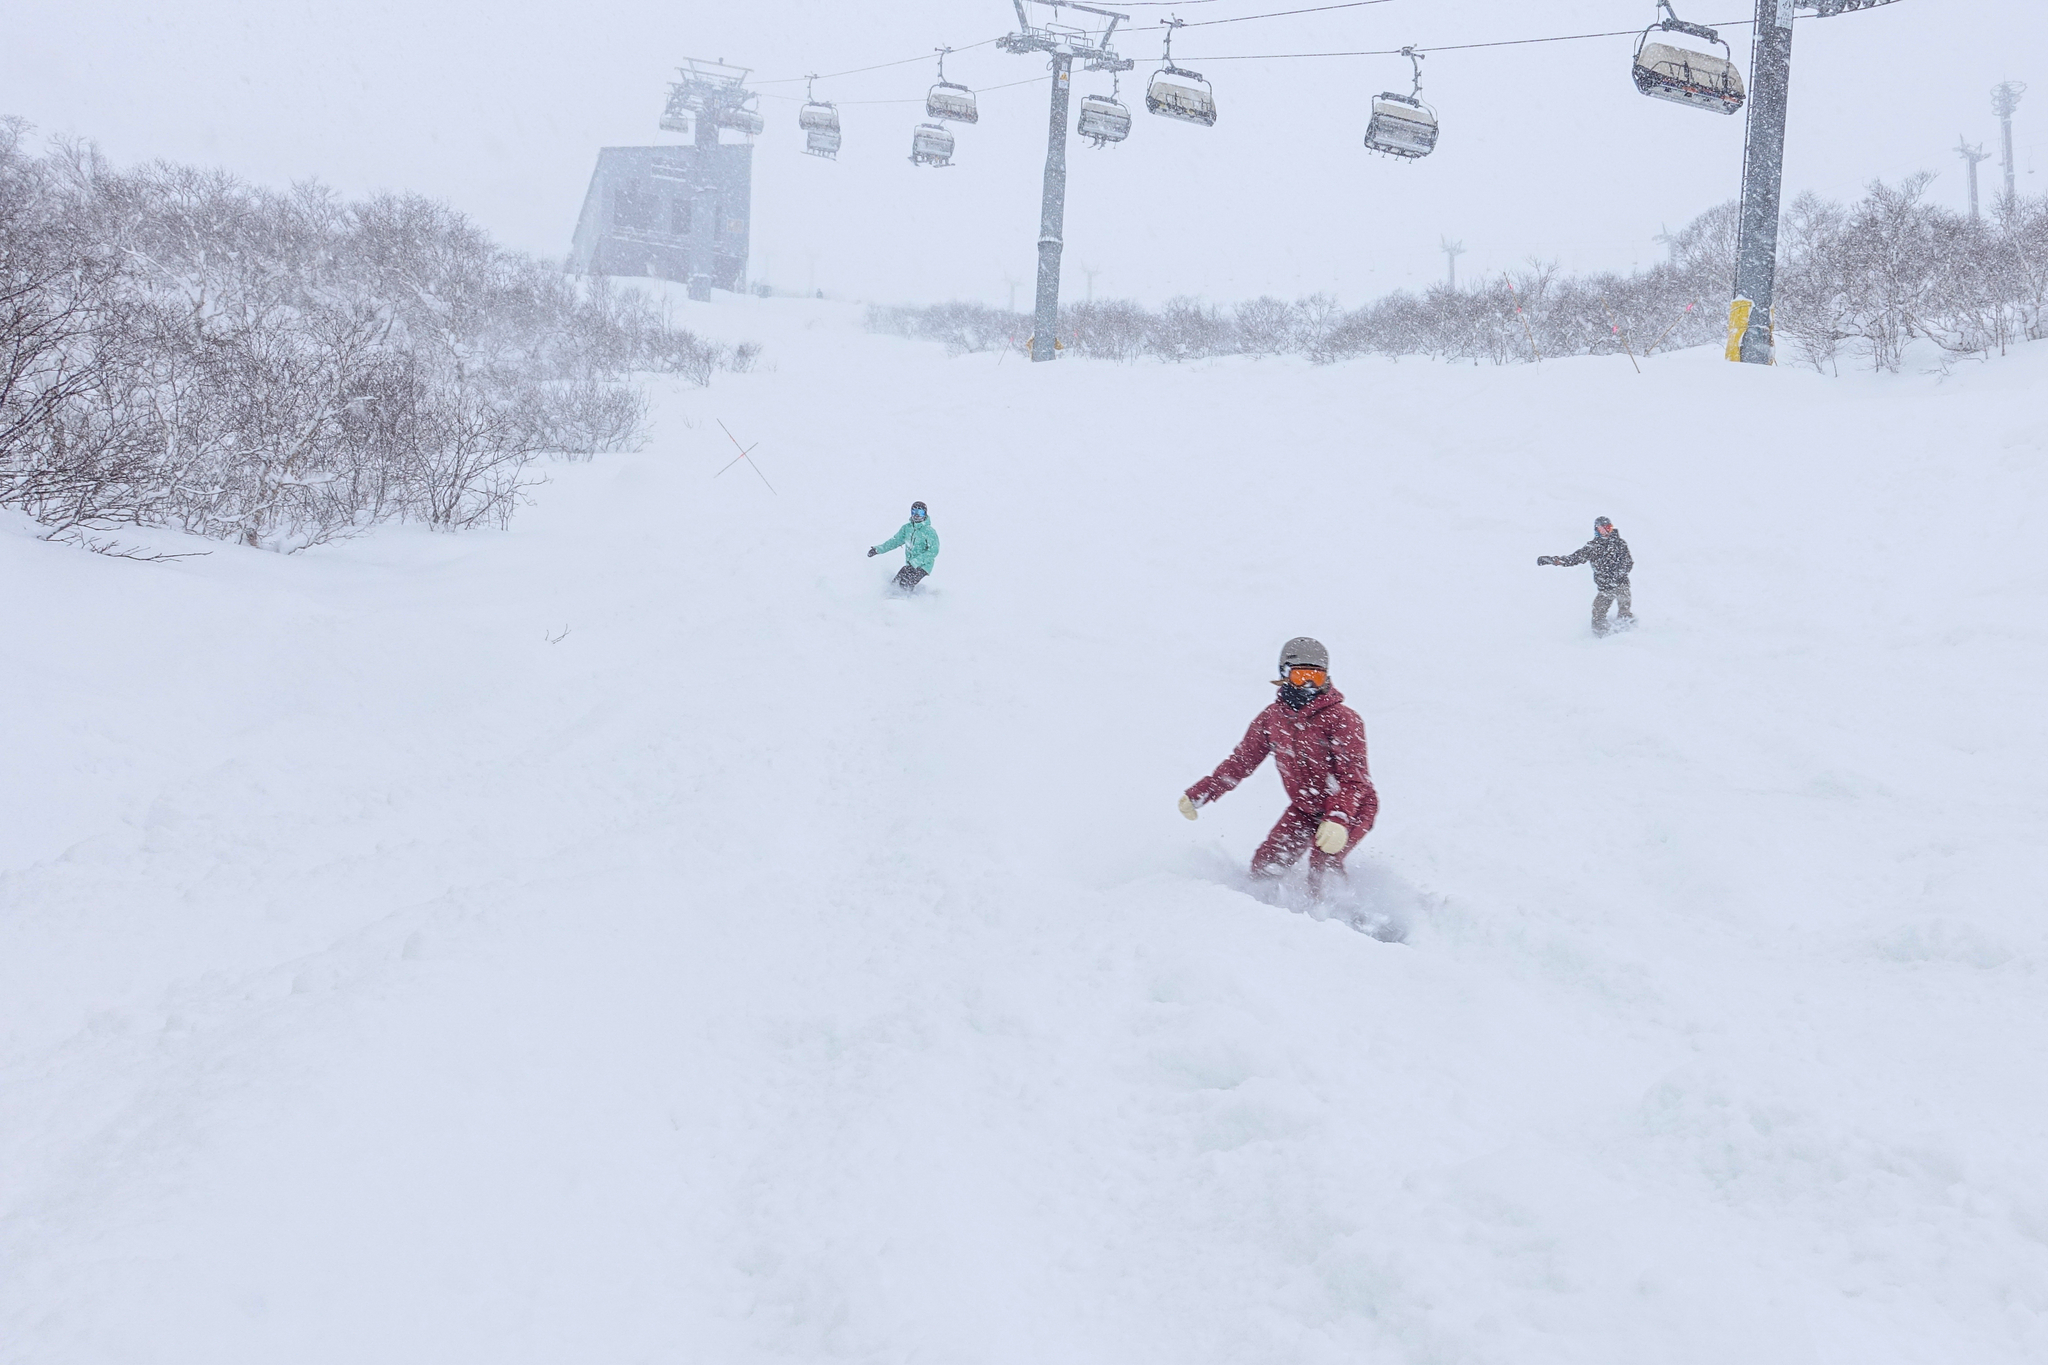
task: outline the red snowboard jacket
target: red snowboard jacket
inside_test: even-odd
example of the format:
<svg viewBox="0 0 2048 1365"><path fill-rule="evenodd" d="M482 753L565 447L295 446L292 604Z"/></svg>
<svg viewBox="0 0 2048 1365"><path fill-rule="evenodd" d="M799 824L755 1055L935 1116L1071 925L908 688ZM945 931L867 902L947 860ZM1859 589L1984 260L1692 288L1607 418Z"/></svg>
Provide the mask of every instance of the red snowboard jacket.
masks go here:
<svg viewBox="0 0 2048 1365"><path fill-rule="evenodd" d="M1259 713L1236 749L1211 774L1188 789L1186 795L1198 806L1208 804L1238 786L1272 753L1293 808L1318 818L1338 820L1361 834L1373 828L1379 801L1368 768L1366 737L1360 715L1344 704L1342 694L1333 687L1296 712L1277 700Z"/></svg>

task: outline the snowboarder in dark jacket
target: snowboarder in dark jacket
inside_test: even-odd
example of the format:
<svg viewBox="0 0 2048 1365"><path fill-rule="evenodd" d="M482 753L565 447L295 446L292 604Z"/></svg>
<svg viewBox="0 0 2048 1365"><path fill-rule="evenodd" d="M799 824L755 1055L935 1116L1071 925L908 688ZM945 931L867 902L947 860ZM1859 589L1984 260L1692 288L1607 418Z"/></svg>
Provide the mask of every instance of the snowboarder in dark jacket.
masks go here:
<svg viewBox="0 0 2048 1365"><path fill-rule="evenodd" d="M1328 871L1342 872L1347 853L1372 829L1378 810L1378 797L1369 772L1365 733L1361 719L1329 682L1327 649L1311 637L1288 640L1280 657L1279 697L1257 715L1239 745L1210 775L1188 788L1178 802L1182 815L1196 820L1199 808L1237 787L1272 754L1291 804L1252 857L1252 875L1270 877L1310 852L1309 887L1317 895Z"/></svg>
<svg viewBox="0 0 2048 1365"><path fill-rule="evenodd" d="M1629 575L1634 561L1627 545L1607 516L1599 516L1594 521L1594 538L1578 550L1566 556L1539 556L1538 565L1574 566L1585 563L1592 565L1596 590L1591 616L1593 633L1604 636L1612 629L1627 629L1635 624ZM1610 606L1618 607L1616 624L1611 628L1606 617Z"/></svg>

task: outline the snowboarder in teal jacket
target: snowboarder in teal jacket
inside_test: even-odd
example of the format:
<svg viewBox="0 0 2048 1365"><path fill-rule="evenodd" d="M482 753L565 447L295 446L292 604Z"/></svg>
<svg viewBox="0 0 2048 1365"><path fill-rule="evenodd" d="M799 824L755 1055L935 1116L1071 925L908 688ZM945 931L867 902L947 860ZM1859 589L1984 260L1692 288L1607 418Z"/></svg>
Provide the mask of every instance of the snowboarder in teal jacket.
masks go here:
<svg viewBox="0 0 2048 1365"><path fill-rule="evenodd" d="M902 545L905 549L906 562L895 578L898 587L906 591L914 590L923 578L932 572L941 543L930 522L928 509L922 501L912 503L910 518L891 539L868 550L869 558Z"/></svg>

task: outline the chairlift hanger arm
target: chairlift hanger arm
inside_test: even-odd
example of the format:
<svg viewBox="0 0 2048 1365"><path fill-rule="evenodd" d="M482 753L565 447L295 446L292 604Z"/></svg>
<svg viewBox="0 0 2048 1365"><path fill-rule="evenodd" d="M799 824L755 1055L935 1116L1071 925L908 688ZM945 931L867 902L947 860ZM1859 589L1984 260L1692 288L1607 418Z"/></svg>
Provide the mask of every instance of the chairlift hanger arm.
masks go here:
<svg viewBox="0 0 2048 1365"><path fill-rule="evenodd" d="M1040 0L1041 3L1047 3L1056 11L1062 8L1067 8L1111 19L1113 28L1115 23L1129 20L1129 15L1070 0ZM1026 22L1024 15L1024 0L1012 0L1020 16L1020 22Z"/></svg>
<svg viewBox="0 0 2048 1365"><path fill-rule="evenodd" d="M1722 41L1716 29L1706 26L1673 18L1666 18L1658 27L1662 30L1680 32L1717 44Z"/></svg>
<svg viewBox="0 0 2048 1365"><path fill-rule="evenodd" d="M1066 0L1050 0L1056 12L1059 8L1070 8L1109 19L1110 23L1104 32L1099 45L1105 49L1109 47L1118 24L1129 19L1129 15L1085 4L1071 3Z"/></svg>
<svg viewBox="0 0 2048 1365"><path fill-rule="evenodd" d="M1004 51L1021 54L1036 51L1060 54L1080 60L1091 70L1127 70L1133 64L1118 57L1113 50L1111 41L1118 24L1130 17L1117 12L1062 0L1040 0L1054 7L1056 17L1059 9L1070 8L1109 19L1110 23L1098 40L1079 30L1031 25L1025 7L1025 0L1012 0L1019 19L1019 32L995 39L996 45Z"/></svg>

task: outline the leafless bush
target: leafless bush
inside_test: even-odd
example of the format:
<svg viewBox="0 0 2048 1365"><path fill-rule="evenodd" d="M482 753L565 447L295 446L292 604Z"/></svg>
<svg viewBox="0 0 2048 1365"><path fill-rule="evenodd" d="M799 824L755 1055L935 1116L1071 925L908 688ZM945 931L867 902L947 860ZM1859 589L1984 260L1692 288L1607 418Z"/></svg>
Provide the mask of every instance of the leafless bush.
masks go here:
<svg viewBox="0 0 2048 1365"><path fill-rule="evenodd" d="M1181 361L1234 353L1238 350L1235 329L1218 309L1195 298L1183 296L1168 301L1159 314L1153 316L1148 333L1148 345L1151 353L1170 360Z"/></svg>
<svg viewBox="0 0 2048 1365"><path fill-rule="evenodd" d="M1291 305L1271 296L1264 296L1239 305L1234 308L1235 328L1239 351L1254 357L1288 353L1298 349L1298 328L1295 310Z"/></svg>
<svg viewBox="0 0 2048 1365"><path fill-rule="evenodd" d="M755 351L713 345L674 325L644 297L501 250L453 209L418 196L384 195L347 203L315 184L281 192L245 185L221 173L163 164L119 172L87 145L61 145L39 156L25 151L23 124L0 124L0 504L21 507L58 537L95 547L119 526L164 526L265 548L296 550L396 517L446 530L507 521L536 456L628 449L641 439L648 409L635 372L677 373L704 384L716 369L751 365Z"/></svg>
<svg viewBox="0 0 2048 1365"><path fill-rule="evenodd" d="M1061 309L1063 328L1075 353L1118 361L1131 361L1149 353L1152 323L1148 314L1135 303L1114 300L1073 305Z"/></svg>
<svg viewBox="0 0 2048 1365"><path fill-rule="evenodd" d="M1815 368L1835 370L1844 351L1861 354L1877 370L1897 370L1911 342L1924 337L1952 355L1985 354L2048 335L2048 199L2001 200L1988 222L1927 203L1922 198L1932 176L1922 174L1892 186L1873 181L1861 202L1847 207L1803 195L1788 214L1785 259L1780 278L1779 324Z"/></svg>
<svg viewBox="0 0 2048 1365"><path fill-rule="evenodd" d="M525 418L546 448L572 458L637 449L644 441L648 404L646 393L635 387L582 379L533 389Z"/></svg>
<svg viewBox="0 0 2048 1365"><path fill-rule="evenodd" d="M1031 317L972 303L955 302L920 308L871 306L867 315L867 330L941 343L952 356L1021 346L1031 331Z"/></svg>
<svg viewBox="0 0 2048 1365"><path fill-rule="evenodd" d="M1303 355L1318 364L1370 354L1503 364L1567 355L1637 354L1724 342L1738 226L1737 206L1731 202L1707 211L1668 238L1669 258L1644 271L1568 276L1543 261L1463 288L1394 293L1347 312L1323 294L1289 303L1266 296L1223 311L1190 298L1175 299L1155 313L1128 301L1089 302L1061 308L1061 341L1075 354L1127 362L1143 357L1176 362L1223 355ZM1798 357L1821 368L1833 368L1844 353L1859 354L1877 369L1897 369L1910 343L1923 338L1956 355L1982 354L2048 335L2048 197L2003 201L1985 223L1923 201L1928 177L1917 175L1894 187L1874 182L1861 202L1847 206L1804 195L1789 208L1782 233L1775 323ZM966 350L963 319L985 315L1003 318L1018 337L1029 331L1029 319L953 303L938 308L873 309L870 326L908 336L934 337Z"/></svg>

